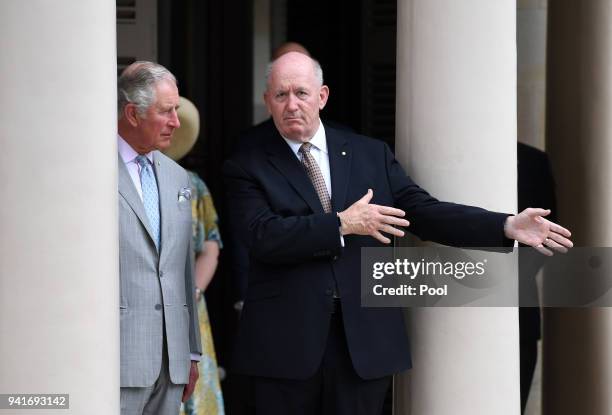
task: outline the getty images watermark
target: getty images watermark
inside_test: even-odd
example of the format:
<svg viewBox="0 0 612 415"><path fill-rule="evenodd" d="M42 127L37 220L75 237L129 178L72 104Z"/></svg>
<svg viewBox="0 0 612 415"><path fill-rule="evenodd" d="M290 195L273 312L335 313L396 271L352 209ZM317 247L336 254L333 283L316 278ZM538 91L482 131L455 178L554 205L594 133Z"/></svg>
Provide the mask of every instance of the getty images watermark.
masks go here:
<svg viewBox="0 0 612 415"><path fill-rule="evenodd" d="M569 253L546 257L531 248L500 249L488 248L466 250L446 247L427 247L405 248L363 248L361 258L361 279L362 307L404 307L427 306L453 307L464 306L505 307L525 306L529 307L548 306L561 307L612 306L612 248L573 248Z"/></svg>

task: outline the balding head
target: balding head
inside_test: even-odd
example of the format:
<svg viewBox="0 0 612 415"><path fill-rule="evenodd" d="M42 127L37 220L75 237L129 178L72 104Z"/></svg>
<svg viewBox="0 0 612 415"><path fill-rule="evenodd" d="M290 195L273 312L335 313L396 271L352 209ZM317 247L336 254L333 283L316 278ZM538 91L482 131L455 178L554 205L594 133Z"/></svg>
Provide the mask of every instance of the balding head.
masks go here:
<svg viewBox="0 0 612 415"><path fill-rule="evenodd" d="M270 64L267 75L267 88L264 96L264 100L278 130L286 138L296 141L304 142L309 141L316 132L319 126L319 111L323 109L327 101L329 93L328 87L322 84L322 72L320 66L315 60L299 52L290 52L283 55Z"/></svg>
<svg viewBox="0 0 612 415"><path fill-rule="evenodd" d="M316 78L320 86L322 86L324 81L323 76L323 71L318 61L310 57L310 55L301 53L301 52L292 51L284 54L280 56L276 59L269 63L266 72L266 86L268 86L271 78L273 67L279 63L283 64L288 61L291 62L291 61L295 62L299 65L310 65L313 69L315 78Z"/></svg>
<svg viewBox="0 0 612 415"><path fill-rule="evenodd" d="M307 56L311 56L310 55L309 51L302 45L296 42L286 42L277 47L272 53L271 57L273 61L277 59L281 56L287 53L292 52L296 52L301 53Z"/></svg>

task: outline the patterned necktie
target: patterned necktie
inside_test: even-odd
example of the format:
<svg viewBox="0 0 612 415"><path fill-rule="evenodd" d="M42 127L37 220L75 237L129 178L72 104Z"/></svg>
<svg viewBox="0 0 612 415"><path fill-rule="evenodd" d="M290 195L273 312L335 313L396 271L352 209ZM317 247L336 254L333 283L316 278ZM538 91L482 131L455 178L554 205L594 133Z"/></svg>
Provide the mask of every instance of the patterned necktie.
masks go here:
<svg viewBox="0 0 612 415"><path fill-rule="evenodd" d="M159 197L157 185L154 173L151 165L147 157L143 155L140 155L135 158L140 168L140 177L141 183L143 204L153 232L156 246L159 251L160 245L160 222L159 201Z"/></svg>
<svg viewBox="0 0 612 415"><path fill-rule="evenodd" d="M299 152L302 156L302 163L315 189L325 213L330 213L332 209L330 197L322 174L320 169L310 151L312 144L307 142L301 145Z"/></svg>

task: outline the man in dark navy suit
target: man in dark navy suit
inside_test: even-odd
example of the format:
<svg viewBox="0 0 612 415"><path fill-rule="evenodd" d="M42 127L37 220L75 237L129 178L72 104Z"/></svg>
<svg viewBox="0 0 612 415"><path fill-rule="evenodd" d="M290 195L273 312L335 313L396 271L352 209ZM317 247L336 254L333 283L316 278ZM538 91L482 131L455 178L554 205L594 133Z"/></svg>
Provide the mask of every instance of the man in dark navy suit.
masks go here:
<svg viewBox="0 0 612 415"><path fill-rule="evenodd" d="M281 56L270 65L264 99L278 131L251 144L228 160L224 167L232 220L241 227L250 255L249 281L233 359L233 370L251 377L256 414L284 414L379 414L392 375L411 367L409 348L401 310L389 308L361 308L360 303L360 251L362 247L379 246L390 243L389 235L401 237L405 226L422 239L457 246L511 246L514 239L533 246L563 250L571 244L569 231L543 218L550 212L542 209L529 209L515 216L436 200L408 178L385 143L323 125L318 117L329 96L319 64L306 55L293 52Z"/></svg>
<svg viewBox="0 0 612 415"><path fill-rule="evenodd" d="M228 238L231 242L229 251L231 256L231 271L234 289L234 296L237 301L234 305L234 309L241 310L245 295L248 281L249 260L248 255L248 250L244 244L240 237L241 229L237 229L230 224L230 237ZM240 152L252 146L258 146L261 140L265 140L271 136L276 135L276 127L271 117L243 131L238 137L234 150ZM282 44L273 50L271 57L274 60L287 53L292 52L297 52L305 55L311 57L310 53L302 44L290 41ZM325 120L325 125L338 129L353 132L355 131L346 125L330 120Z"/></svg>

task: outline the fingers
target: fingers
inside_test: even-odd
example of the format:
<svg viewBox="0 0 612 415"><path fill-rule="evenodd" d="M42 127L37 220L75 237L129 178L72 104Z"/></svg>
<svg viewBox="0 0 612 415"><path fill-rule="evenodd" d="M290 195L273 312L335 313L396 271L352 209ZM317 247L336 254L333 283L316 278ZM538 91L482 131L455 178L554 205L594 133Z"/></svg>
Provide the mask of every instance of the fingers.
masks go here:
<svg viewBox="0 0 612 415"><path fill-rule="evenodd" d="M377 230L371 233L371 237L372 236L379 241L385 244L389 244L391 241L391 240L383 235Z"/></svg>
<svg viewBox="0 0 612 415"><path fill-rule="evenodd" d="M568 249L564 246L558 243L551 238L546 238L542 245L544 245L556 251L563 253L567 253Z"/></svg>
<svg viewBox="0 0 612 415"><path fill-rule="evenodd" d="M387 237L380 232L384 232L391 235L398 237L403 237L405 234L405 232L392 226L388 225L383 225L378 228L370 232L369 235L373 237L384 244L388 244L392 241Z"/></svg>
<svg viewBox="0 0 612 415"><path fill-rule="evenodd" d="M399 237L403 237L405 232L401 230L389 225L384 225L380 227L380 231Z"/></svg>
<svg viewBox="0 0 612 415"><path fill-rule="evenodd" d="M382 232L399 237L404 237L404 231L395 227L406 227L410 225L409 221L402 218L406 215L403 210L383 205L369 204L373 197L373 193L372 189L368 189L367 193L359 200L352 205L345 211L341 212L340 216L342 224L350 229L344 230L345 234L355 233L356 234L369 235L381 242L387 245L392 241L382 233Z"/></svg>
<svg viewBox="0 0 612 415"><path fill-rule="evenodd" d="M384 216L381 218L381 222L383 222L387 224L396 226L407 227L411 224L408 220L394 217L392 216Z"/></svg>
<svg viewBox="0 0 612 415"><path fill-rule="evenodd" d="M571 237L571 232L567 229L553 222L549 221L545 219L541 219L548 223L549 229L548 239L551 239L558 244L563 245L561 246L569 248L573 247L573 242L567 238Z"/></svg>
<svg viewBox="0 0 612 415"><path fill-rule="evenodd" d="M544 217L551 213L549 209L529 208L524 211L533 218L537 222L548 227L548 234L544 242L538 246L542 248L542 251L536 247L539 251L546 255L552 255L552 252L544 247L545 246L557 252L566 253L568 248L573 248L573 242L567 238L571 237L571 232L567 229L555 223L544 218Z"/></svg>
<svg viewBox="0 0 612 415"><path fill-rule="evenodd" d="M372 189L368 189L368 190L364 196L359 200L357 201L360 202L369 203L373 196L373 193Z"/></svg>
<svg viewBox="0 0 612 415"><path fill-rule="evenodd" d="M410 225L409 221L401 218L405 216L405 212L403 210L387 206L377 205L369 205L374 207L381 216L380 220L384 223L393 225L406 227Z"/></svg>
<svg viewBox="0 0 612 415"><path fill-rule="evenodd" d="M397 222L397 226L408 226L409 222L403 219L393 217L385 216L381 218L379 223L373 230L369 232L370 236L371 236L383 243L388 244L392 241L381 233L382 232L398 237L402 237L406 234L403 230L396 228L390 224L384 223L384 221Z"/></svg>
<svg viewBox="0 0 612 415"><path fill-rule="evenodd" d="M546 248L542 245L541 244L539 245L534 247L537 251L546 256L553 256L553 252Z"/></svg>
<svg viewBox="0 0 612 415"><path fill-rule="evenodd" d="M571 237L571 232L567 229L553 222L549 221L548 221L550 225L550 230L566 237Z"/></svg>
<svg viewBox="0 0 612 415"><path fill-rule="evenodd" d="M375 207L378 211L380 213L384 215L394 216L399 217L403 217L405 216L405 212L403 210L387 206L382 205L378 205L372 204L371 206Z"/></svg>
<svg viewBox="0 0 612 415"><path fill-rule="evenodd" d="M570 240L559 234L554 232L550 232L548 237L547 239L552 241L564 247L568 248L572 248L574 243Z"/></svg>
<svg viewBox="0 0 612 415"><path fill-rule="evenodd" d="M382 232L398 237L402 237L406 234L404 231L393 226L392 225L407 227L410 223L406 220L395 216L386 215L381 213L383 209L398 216L404 216L405 214L403 210L382 206L376 206L379 214L379 221L375 231L371 234L378 240L386 244L391 243L390 239L382 235Z"/></svg>

